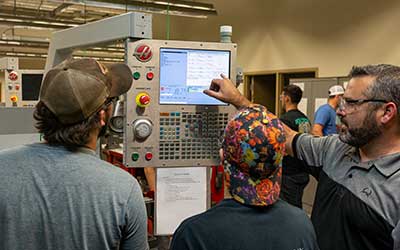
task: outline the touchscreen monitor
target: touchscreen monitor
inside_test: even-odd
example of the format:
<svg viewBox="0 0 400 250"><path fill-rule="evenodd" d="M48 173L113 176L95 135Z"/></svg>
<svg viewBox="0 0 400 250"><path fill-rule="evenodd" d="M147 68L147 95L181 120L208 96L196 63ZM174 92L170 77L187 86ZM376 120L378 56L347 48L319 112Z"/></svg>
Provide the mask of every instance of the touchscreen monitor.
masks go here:
<svg viewBox="0 0 400 250"><path fill-rule="evenodd" d="M203 89L208 89L213 78L221 78L220 75L222 73L230 78L230 51L212 50L183 49L171 48L160 48L160 91L159 104L166 104L193 105L228 105L218 100L208 96L203 93Z"/></svg>

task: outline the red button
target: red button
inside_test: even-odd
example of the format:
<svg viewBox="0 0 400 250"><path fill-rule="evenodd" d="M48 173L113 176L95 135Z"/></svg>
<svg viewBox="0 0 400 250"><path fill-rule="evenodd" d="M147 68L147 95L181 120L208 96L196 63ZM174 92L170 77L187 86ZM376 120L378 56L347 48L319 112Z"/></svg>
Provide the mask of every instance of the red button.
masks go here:
<svg viewBox="0 0 400 250"><path fill-rule="evenodd" d="M148 152L145 154L145 158L148 162L149 161L152 159L153 155L152 153Z"/></svg>
<svg viewBox="0 0 400 250"><path fill-rule="evenodd" d="M11 96L10 99L13 103L17 102L18 100L17 96Z"/></svg>
<svg viewBox="0 0 400 250"><path fill-rule="evenodd" d="M16 90L19 90L20 88L19 84L18 86L17 84L15 87Z"/></svg>
<svg viewBox="0 0 400 250"><path fill-rule="evenodd" d="M150 97L147 95L142 95L142 97L141 95L139 99L140 103L140 104L145 105L149 104L150 100Z"/></svg>
<svg viewBox="0 0 400 250"><path fill-rule="evenodd" d="M151 80L155 77L154 76L153 72L149 72L146 74L146 78L149 80Z"/></svg>

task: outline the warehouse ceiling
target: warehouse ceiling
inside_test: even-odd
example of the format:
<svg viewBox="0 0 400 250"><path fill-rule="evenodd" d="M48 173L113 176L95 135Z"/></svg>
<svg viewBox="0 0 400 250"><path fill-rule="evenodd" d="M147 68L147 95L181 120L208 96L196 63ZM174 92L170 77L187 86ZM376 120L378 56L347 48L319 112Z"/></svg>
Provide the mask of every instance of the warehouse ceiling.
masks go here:
<svg viewBox="0 0 400 250"><path fill-rule="evenodd" d="M212 4L186 0L98 0L94 1L78 0L0 0L0 30L1 34L0 47L0 57L7 56L41 58L46 58L50 35L52 32L63 29L73 27L105 18L131 11L136 11L159 14L174 15L202 18L212 15L216 15L217 13ZM123 44L115 44L115 45L76 52L74 56L91 57L101 58L104 61L122 61L124 55Z"/></svg>

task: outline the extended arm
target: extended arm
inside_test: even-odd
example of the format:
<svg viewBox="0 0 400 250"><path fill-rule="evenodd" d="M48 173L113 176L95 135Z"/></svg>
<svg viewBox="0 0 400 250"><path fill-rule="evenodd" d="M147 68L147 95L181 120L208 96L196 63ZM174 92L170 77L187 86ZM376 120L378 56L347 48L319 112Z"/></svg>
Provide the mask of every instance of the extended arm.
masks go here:
<svg viewBox="0 0 400 250"><path fill-rule="evenodd" d="M324 126L320 124L314 124L312 128L311 133L312 134L315 136L323 136L323 130Z"/></svg>
<svg viewBox="0 0 400 250"><path fill-rule="evenodd" d="M249 106L251 103L247 98L243 96L231 81L222 74L221 75L222 79L213 79L211 83L210 87L208 90L204 90L204 93L208 95L226 103L229 103L233 105L238 109Z"/></svg>

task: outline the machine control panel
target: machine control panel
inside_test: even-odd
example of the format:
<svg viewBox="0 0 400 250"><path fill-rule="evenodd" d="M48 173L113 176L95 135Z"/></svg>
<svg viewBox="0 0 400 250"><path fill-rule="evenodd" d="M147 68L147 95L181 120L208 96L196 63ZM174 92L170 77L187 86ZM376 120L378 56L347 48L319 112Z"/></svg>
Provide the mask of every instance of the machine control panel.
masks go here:
<svg viewBox="0 0 400 250"><path fill-rule="evenodd" d="M219 151L221 143L221 137L228 121L236 111L234 107L221 102L204 94L203 90L208 88L212 79L219 78L221 73L231 77L235 76L236 45L229 43L214 43L150 40L142 40L135 42L129 42L127 46L127 64L132 69L133 85L125 97L124 156L124 164L128 167L153 167L208 166L220 164Z"/></svg>
<svg viewBox="0 0 400 250"><path fill-rule="evenodd" d="M1 79L2 87L1 91L2 95L2 102L4 102L6 107L34 107L38 101L39 97L40 88L43 76L43 70L20 70L4 70L3 74L1 74Z"/></svg>

